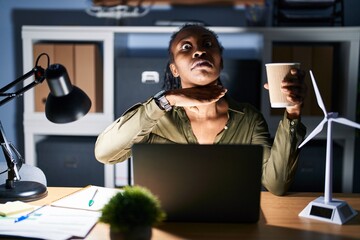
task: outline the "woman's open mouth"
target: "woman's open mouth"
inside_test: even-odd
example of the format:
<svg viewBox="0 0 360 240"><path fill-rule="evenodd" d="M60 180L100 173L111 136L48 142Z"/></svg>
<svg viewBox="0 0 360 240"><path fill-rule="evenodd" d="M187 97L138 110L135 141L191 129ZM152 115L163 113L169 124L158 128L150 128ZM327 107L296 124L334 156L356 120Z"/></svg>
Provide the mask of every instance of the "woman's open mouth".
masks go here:
<svg viewBox="0 0 360 240"><path fill-rule="evenodd" d="M212 68L213 66L214 65L210 62L206 60L199 60L195 62L194 62L191 67L191 70L199 68Z"/></svg>

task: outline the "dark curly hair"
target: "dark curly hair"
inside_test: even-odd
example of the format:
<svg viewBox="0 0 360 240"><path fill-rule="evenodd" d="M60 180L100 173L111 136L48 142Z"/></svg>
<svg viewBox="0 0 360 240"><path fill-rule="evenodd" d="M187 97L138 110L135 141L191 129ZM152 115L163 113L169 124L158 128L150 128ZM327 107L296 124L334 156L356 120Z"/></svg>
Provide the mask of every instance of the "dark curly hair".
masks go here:
<svg viewBox="0 0 360 240"><path fill-rule="evenodd" d="M173 63L174 59L173 52L172 54L171 48L174 41L178 34L184 30L192 28L197 28L206 30L209 33L217 39L217 43L220 49L220 51L221 55L224 49L220 42L218 40L218 35L213 31L199 24L184 24L177 32L173 33L170 39L168 47L169 60L166 66L164 77L163 89L165 90L169 90L181 88L181 81L180 77L174 77L170 69L170 64Z"/></svg>

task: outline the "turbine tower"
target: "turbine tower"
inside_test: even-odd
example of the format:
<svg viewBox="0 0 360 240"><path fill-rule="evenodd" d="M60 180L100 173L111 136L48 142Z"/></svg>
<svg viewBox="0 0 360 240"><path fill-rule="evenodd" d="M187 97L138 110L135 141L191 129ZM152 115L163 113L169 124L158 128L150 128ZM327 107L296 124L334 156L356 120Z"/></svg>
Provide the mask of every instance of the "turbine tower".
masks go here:
<svg viewBox="0 0 360 240"><path fill-rule="evenodd" d="M316 97L318 105L322 110L324 114L324 119L320 123L299 146L300 149L303 146L315 136L322 131L324 125L327 123L327 136L326 157L325 182L324 197L320 197L309 203L299 215L300 216L338 224L343 224L358 214L350 205L349 205L344 201L332 198L332 180L333 170L332 131L332 123L334 122L356 128L360 129L360 124L356 123L344 118L338 117L338 113L334 112L327 112L312 72L310 69L310 74Z"/></svg>

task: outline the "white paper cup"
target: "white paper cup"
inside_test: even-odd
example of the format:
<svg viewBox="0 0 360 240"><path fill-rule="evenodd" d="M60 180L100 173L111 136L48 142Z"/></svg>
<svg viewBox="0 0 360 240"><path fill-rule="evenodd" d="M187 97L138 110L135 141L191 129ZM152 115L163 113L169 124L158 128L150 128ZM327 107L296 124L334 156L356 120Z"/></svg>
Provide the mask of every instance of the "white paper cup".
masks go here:
<svg viewBox="0 0 360 240"><path fill-rule="evenodd" d="M290 69L295 68L299 69L300 67L300 63L267 63L269 64L265 64L266 68L269 91L271 107L274 108L284 108L292 105L288 100L287 102L286 96L281 90L281 83L285 77L290 71Z"/></svg>

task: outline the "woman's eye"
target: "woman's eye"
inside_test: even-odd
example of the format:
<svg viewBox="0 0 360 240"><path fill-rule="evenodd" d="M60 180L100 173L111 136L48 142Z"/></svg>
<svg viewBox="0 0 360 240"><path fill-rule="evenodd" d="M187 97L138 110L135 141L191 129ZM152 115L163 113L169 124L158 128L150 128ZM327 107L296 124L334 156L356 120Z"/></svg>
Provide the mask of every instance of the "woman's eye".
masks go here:
<svg viewBox="0 0 360 240"><path fill-rule="evenodd" d="M187 43L186 43L182 45L181 48L182 50L186 50L191 49L191 45Z"/></svg>
<svg viewBox="0 0 360 240"><path fill-rule="evenodd" d="M204 46L207 47L212 47L212 42L210 41L208 41L204 43Z"/></svg>

